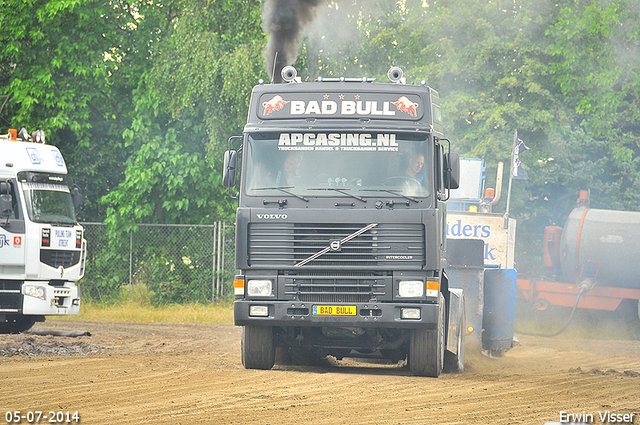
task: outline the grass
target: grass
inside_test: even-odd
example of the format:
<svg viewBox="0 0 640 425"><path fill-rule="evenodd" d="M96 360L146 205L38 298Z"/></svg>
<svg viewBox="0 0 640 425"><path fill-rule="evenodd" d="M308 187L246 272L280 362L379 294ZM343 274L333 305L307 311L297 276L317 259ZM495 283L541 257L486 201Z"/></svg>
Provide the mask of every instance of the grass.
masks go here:
<svg viewBox="0 0 640 425"><path fill-rule="evenodd" d="M46 320L76 320L101 321L148 322L183 323L216 323L233 324L233 303L229 301L215 304L202 304L170 305L157 307L143 303L136 302L132 300L123 300L113 303L99 303L83 302L80 309L80 314L76 316L49 316Z"/></svg>

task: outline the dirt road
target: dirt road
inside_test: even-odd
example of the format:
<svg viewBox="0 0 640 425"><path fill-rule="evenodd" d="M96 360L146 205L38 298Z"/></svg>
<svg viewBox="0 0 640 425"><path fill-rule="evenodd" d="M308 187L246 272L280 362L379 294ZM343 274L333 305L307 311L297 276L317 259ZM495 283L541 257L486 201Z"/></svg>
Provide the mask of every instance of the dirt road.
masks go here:
<svg viewBox="0 0 640 425"><path fill-rule="evenodd" d="M272 371L244 370L240 362L240 329L230 325L214 325L50 321L36 325L36 329L88 330L92 335L73 338L56 336L0 335L0 423L6 419L8 411L35 412L78 412L82 424L460 424L542 424L548 421L561 421L563 414L592 414L592 423L601 423L599 413L634 414L632 423L640 424L640 341L573 339L550 339L522 336L519 345L497 360L467 353L467 371L461 375L443 375L437 379L412 377L406 368L396 365L383 365L346 360L321 367L276 366Z"/></svg>

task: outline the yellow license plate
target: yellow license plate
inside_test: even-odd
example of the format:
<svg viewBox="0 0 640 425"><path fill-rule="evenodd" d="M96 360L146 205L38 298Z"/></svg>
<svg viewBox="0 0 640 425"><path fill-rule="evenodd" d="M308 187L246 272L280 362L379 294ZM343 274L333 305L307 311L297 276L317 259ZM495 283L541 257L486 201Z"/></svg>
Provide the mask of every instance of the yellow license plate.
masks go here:
<svg viewBox="0 0 640 425"><path fill-rule="evenodd" d="M313 305L313 315L339 316L355 316L357 311L356 306L333 306L317 305Z"/></svg>

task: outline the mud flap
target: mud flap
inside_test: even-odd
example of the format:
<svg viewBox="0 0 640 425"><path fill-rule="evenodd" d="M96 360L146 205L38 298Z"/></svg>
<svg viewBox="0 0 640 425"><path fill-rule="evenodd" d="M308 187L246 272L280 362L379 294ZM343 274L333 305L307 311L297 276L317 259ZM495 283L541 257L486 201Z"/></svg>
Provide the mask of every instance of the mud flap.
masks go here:
<svg viewBox="0 0 640 425"><path fill-rule="evenodd" d="M464 323L461 323L464 309L464 297L462 289L450 288L449 291L450 295L449 299L447 335L446 340L446 350L457 355L459 347L458 346L459 335L464 329Z"/></svg>

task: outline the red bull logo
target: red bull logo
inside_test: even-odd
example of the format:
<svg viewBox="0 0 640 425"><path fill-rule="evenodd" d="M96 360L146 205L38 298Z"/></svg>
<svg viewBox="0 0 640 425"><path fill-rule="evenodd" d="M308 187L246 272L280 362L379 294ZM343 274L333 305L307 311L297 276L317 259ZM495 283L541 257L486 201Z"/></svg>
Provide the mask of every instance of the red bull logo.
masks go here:
<svg viewBox="0 0 640 425"><path fill-rule="evenodd" d="M408 114L413 117L417 117L417 109L419 106L419 104L411 101L405 96L401 96L397 101L390 103L396 106L399 110Z"/></svg>
<svg viewBox="0 0 640 425"><path fill-rule="evenodd" d="M284 108L284 106L290 101L286 101L279 95L275 95L271 100L262 103L264 110L263 115L268 115L273 112L278 111Z"/></svg>

